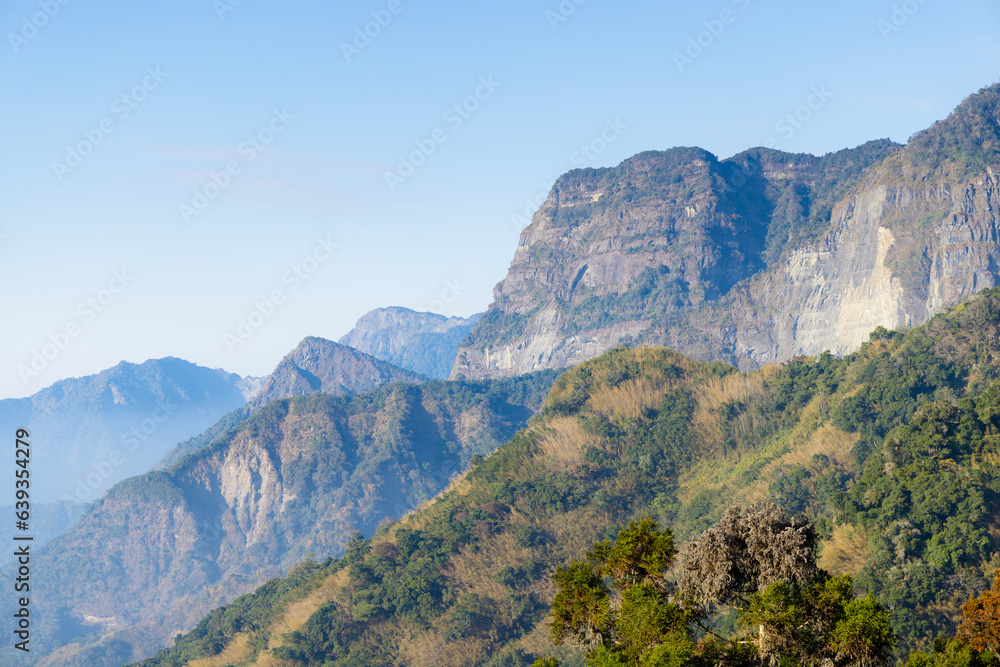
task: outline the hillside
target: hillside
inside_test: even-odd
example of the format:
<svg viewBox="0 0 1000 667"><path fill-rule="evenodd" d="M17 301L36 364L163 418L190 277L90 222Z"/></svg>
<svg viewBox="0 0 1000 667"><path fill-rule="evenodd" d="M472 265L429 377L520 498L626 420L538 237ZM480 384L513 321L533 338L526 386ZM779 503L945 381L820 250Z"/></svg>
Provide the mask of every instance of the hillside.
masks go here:
<svg viewBox="0 0 1000 667"><path fill-rule="evenodd" d="M272 373L256 382L254 394L245 405L225 415L207 429L170 449L155 468L162 470L177 462L186 455L202 448L234 426L254 414L273 401L291 397L321 393L336 396L345 395L349 396L368 392L382 385L395 382L422 382L424 377L391 364L349 347L319 337L307 337L279 362Z"/></svg>
<svg viewBox="0 0 1000 667"><path fill-rule="evenodd" d="M340 344L349 346L400 367L433 379L448 379L461 342L481 316L477 314L467 318L450 317L428 312L416 312L406 308L392 307L373 310L360 318L353 329L339 340Z"/></svg>
<svg viewBox="0 0 1000 667"><path fill-rule="evenodd" d="M44 503L59 501L92 502L119 480L147 471L175 444L203 431L225 414L246 404L255 381L217 369L208 369L177 358L165 358L137 364L123 362L96 375L63 380L27 398L0 400L0 429L8 433L30 424L33 441L33 501ZM13 476L13 459L4 464Z"/></svg>
<svg viewBox="0 0 1000 667"><path fill-rule="evenodd" d="M829 349L838 356L854 351L877 326L897 329L920 324L960 299L999 282L1000 157L997 126L1000 115L1000 84L969 97L945 120L916 135L905 147L883 140L819 157L756 148L723 161L696 147L641 153L613 168L575 170L561 176L523 234L505 279L495 287L493 303L462 345L451 377L481 378L571 366L617 345L663 345L700 359L720 359L747 369Z"/></svg>
<svg viewBox="0 0 1000 667"><path fill-rule="evenodd" d="M32 638L45 651L32 657L39 664L115 666L155 651L213 607L225 603L289 569L311 553L340 553L354 529L370 534L391 517L400 517L444 489L476 457L488 454L514 434L540 406L556 375L551 371L521 378L483 382L434 382L415 385L395 383L358 396L311 395L272 402L202 448L165 469L118 483L68 532L32 556L32 604L38 619ZM0 651L0 664L26 664L21 656ZM67 641L73 645L44 656Z"/></svg>
<svg viewBox="0 0 1000 667"><path fill-rule="evenodd" d="M383 664L404 665L529 665L534 657L561 653L567 665L580 665L578 654L551 646L544 620L554 591L549 576L557 565L580 559L594 541L615 535L626 522L649 514L683 541L710 526L730 503L773 499L790 511L804 511L815 523L823 541L820 565L832 572L853 574L858 585L892 607L900 657L954 626L964 599L986 587L1000 554L1000 440L1000 288L979 294L906 334L877 329L860 350L840 359L827 353L744 374L721 362L698 362L662 348L614 349L561 375L538 418L434 501L368 540L354 540L343 559L304 564L292 580L279 580L205 619L173 649L143 663L144 667L217 664L270 666Z"/></svg>

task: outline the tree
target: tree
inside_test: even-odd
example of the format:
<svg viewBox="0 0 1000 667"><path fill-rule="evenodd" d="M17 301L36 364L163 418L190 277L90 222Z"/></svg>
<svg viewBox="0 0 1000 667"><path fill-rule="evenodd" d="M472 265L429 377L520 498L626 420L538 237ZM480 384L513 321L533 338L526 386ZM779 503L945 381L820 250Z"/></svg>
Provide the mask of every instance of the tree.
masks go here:
<svg viewBox="0 0 1000 667"><path fill-rule="evenodd" d="M691 612L670 601L672 588L664 577L676 553L670 530L660 530L655 521L647 517L638 522L633 521L620 531L616 540L596 543L586 559L558 568L553 578L559 589L552 606L552 637L555 644L574 643L588 648L588 665L681 665L689 660L695 644L691 632ZM605 577L613 583L613 592L605 583ZM536 665L558 664L538 661Z"/></svg>
<svg viewBox="0 0 1000 667"><path fill-rule="evenodd" d="M990 651L995 655L1000 656L1000 571L994 579L993 587L984 591L980 597L971 597L963 606L963 620L958 630L957 638L969 644L977 651Z"/></svg>
<svg viewBox="0 0 1000 667"><path fill-rule="evenodd" d="M727 605L739 612L739 626L757 629L753 641L757 659L768 664L814 664L822 661L834 665L856 665L864 667L889 663L895 638L889 622L891 616L872 596L859 600L854 599L851 577L831 577L815 565L816 538L814 528L806 519L791 517L770 502L747 508L735 506L729 508L718 523L683 547L679 588L708 611Z"/></svg>
<svg viewBox="0 0 1000 667"><path fill-rule="evenodd" d="M895 639L888 612L871 596L855 599L851 577L831 577L815 565L815 531L807 521L789 516L771 503L748 508L730 507L720 522L683 547L678 589L665 578L676 554L670 530L662 530L648 517L621 530L616 540L596 543L585 561L558 569L554 577L558 590L552 609L552 637L556 644L574 642L588 649L588 666L679 667L683 665L822 665L830 667L872 667L889 664ZM709 614L727 607L738 611L738 626L752 631L721 637L703 622ZM539 663L535 666L554 667L559 663ZM705 634L696 641L696 628Z"/></svg>
<svg viewBox="0 0 1000 667"><path fill-rule="evenodd" d="M780 582L808 585L820 574L815 562L816 535L812 525L803 519L788 516L774 504L766 503L749 508L734 506L728 508L719 522L685 545L681 553L681 572L678 584L679 589L707 607L724 604L737 609L746 609L751 594L764 591L772 584Z"/></svg>

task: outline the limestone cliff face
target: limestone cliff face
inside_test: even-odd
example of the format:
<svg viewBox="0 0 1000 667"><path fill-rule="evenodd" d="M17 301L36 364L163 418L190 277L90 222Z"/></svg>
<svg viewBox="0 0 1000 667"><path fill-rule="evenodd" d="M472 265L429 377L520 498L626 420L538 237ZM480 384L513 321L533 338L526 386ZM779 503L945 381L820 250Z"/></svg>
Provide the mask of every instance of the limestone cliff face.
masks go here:
<svg viewBox="0 0 1000 667"><path fill-rule="evenodd" d="M904 148L884 140L821 157L756 149L722 162L698 148L639 154L613 169L572 171L560 178L522 236L506 278L494 290L494 302L460 348L452 377L482 378L571 366L620 344L664 344L696 358L723 359L746 369L828 349L839 355L855 350L879 325L891 329L916 325L974 292L997 284L1000 273L998 174L1000 167L1000 86L973 95L947 120L914 137Z"/></svg>
<svg viewBox="0 0 1000 667"><path fill-rule="evenodd" d="M798 354L816 355L827 349L838 355L857 349L879 325L893 330L919 324L973 293L997 285L1000 262L1000 197L1000 176L989 169L981 177L960 184L886 185L884 172L874 175L871 183L839 204L834 212L834 225L819 243L793 251L776 269L742 287L729 311L734 315L741 312L746 315L726 332L734 345L734 356L746 366L787 359Z"/></svg>

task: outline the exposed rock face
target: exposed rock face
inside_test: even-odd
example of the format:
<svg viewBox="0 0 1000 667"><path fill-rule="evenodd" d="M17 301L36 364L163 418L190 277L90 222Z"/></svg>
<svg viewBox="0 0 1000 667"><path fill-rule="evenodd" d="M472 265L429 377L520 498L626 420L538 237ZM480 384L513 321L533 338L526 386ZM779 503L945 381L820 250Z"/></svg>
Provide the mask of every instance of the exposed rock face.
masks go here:
<svg viewBox="0 0 1000 667"><path fill-rule="evenodd" d="M67 500L78 502L93 501L120 479L148 471L169 448L209 427L223 415L244 405L246 388L254 381L221 370L204 368L180 359L166 358L138 364L123 362L96 375L60 381L28 398L0 400L0 430L10 434L20 427L30 427L32 436L32 500L36 502Z"/></svg>
<svg viewBox="0 0 1000 667"><path fill-rule="evenodd" d="M248 414L256 411L268 403L278 399L321 392L334 395L350 395L367 392L383 384L395 382L420 382L425 379L417 374L394 366L350 347L315 337L308 337L283 359L272 373L264 382L259 392L248 404Z"/></svg>
<svg viewBox="0 0 1000 667"><path fill-rule="evenodd" d="M698 148L640 154L611 169L573 171L560 178L522 236L507 276L494 290L494 303L464 341L452 377L483 378L570 366L620 344L660 344L698 358L724 359L745 369L803 354L847 353L857 348L878 325L892 329L919 324L965 296L998 283L1000 187L999 87L995 86L967 99L950 118L915 137L905 148L884 140L819 158L756 149L722 162Z"/></svg>
<svg viewBox="0 0 1000 667"><path fill-rule="evenodd" d="M521 428L542 403L557 374L550 372L500 382L395 384L359 397L310 396L272 403L168 470L149 473L117 484L72 530L32 556L32 606L47 623L34 629L39 648L30 658L42 659L57 637L68 639L97 631L116 633L100 640L109 653L84 652L74 663L60 657L57 664L118 665L143 657L191 627L207 610L226 603L286 571L312 551L318 558L338 555L355 528L369 536L385 517L399 517L441 491L478 454L489 454Z"/></svg>
<svg viewBox="0 0 1000 667"><path fill-rule="evenodd" d="M836 224L816 246L795 250L776 270L744 286L742 297L733 302L756 315L731 331L736 356L749 359L756 364L787 359L797 354L815 355L827 349L837 354L849 353L859 346L877 326L895 329L917 325L973 293L997 285L1000 262L1000 176L990 169L982 177L961 184L885 185L880 171L866 187L839 204L834 213Z"/></svg>
<svg viewBox="0 0 1000 667"><path fill-rule="evenodd" d="M426 312L417 312L406 308L392 307L373 310L360 318L353 329L339 341L341 345L346 345L403 368L433 379L444 379L448 378L462 340L482 315L477 314L467 318L450 317Z"/></svg>

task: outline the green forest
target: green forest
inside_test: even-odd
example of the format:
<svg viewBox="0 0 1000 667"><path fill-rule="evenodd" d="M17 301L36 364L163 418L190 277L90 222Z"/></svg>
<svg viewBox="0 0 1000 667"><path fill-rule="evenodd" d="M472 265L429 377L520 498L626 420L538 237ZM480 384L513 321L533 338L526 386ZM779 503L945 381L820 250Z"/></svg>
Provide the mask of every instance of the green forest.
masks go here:
<svg viewBox="0 0 1000 667"><path fill-rule="evenodd" d="M147 667L187 665L341 666L352 665L646 665L703 664L838 665L995 665L1000 610L990 586L1000 567L1000 494L1000 289L982 292L918 328L902 333L878 329L858 351L841 359L827 353L744 374L722 362L699 362L662 348L616 349L561 374L539 415L492 455L475 457L468 472L435 501L368 536L355 535L342 558L301 564L293 573L206 617L172 647L140 664Z"/></svg>

